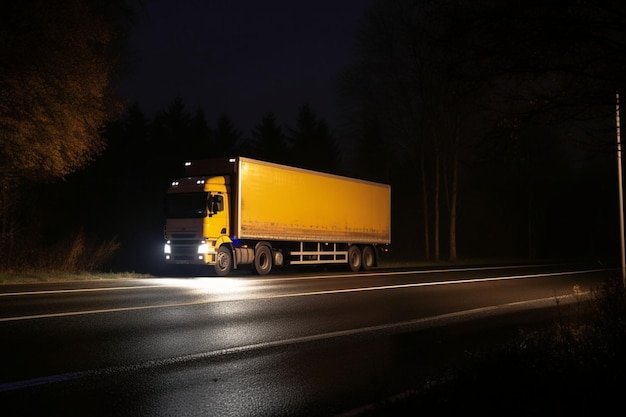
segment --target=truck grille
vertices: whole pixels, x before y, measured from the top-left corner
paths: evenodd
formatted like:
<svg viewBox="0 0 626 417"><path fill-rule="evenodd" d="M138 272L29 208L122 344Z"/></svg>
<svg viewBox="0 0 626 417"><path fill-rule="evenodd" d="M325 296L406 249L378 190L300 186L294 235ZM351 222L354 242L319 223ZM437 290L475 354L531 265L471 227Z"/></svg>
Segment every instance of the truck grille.
<svg viewBox="0 0 626 417"><path fill-rule="evenodd" d="M179 259L187 256L191 257L197 254L197 250L198 246L196 245L183 244L172 242L171 248L172 254L175 258Z"/></svg>
<svg viewBox="0 0 626 417"><path fill-rule="evenodd" d="M198 247L197 240L178 240L176 241L171 241L171 245L170 247L171 251L169 257L169 262L175 263L192 264L201 264L204 262L198 258L198 252L197 254Z"/></svg>

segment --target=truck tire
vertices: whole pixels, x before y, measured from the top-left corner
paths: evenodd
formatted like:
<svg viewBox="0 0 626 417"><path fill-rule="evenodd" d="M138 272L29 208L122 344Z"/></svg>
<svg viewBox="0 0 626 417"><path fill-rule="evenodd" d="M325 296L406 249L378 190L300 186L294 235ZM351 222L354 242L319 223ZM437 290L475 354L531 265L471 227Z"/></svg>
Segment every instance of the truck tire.
<svg viewBox="0 0 626 417"><path fill-rule="evenodd" d="M368 245L363 247L362 254L362 269L365 271L370 270L375 267L376 263L376 259L374 250L372 246Z"/></svg>
<svg viewBox="0 0 626 417"><path fill-rule="evenodd" d="M218 276L225 276L229 274L232 269L233 261L232 253L230 249L226 246L222 244L218 250L216 258L215 271Z"/></svg>
<svg viewBox="0 0 626 417"><path fill-rule="evenodd" d="M350 268L352 272L357 272L361 269L362 259L362 255L360 250L358 246L353 245L348 248L348 263Z"/></svg>
<svg viewBox="0 0 626 417"><path fill-rule="evenodd" d="M255 272L259 275L265 275L269 274L272 268L272 251L270 247L264 244L260 245L256 248L254 260L254 268Z"/></svg>

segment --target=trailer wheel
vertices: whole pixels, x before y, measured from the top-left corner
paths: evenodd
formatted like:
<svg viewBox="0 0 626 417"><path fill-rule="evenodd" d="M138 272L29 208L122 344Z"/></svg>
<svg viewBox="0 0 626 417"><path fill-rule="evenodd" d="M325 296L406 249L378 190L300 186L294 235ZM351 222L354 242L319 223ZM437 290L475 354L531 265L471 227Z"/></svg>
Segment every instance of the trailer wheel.
<svg viewBox="0 0 626 417"><path fill-rule="evenodd" d="M267 275L271 271L272 267L272 252L270 247L264 244L259 246L258 246L255 252L254 263L254 268L256 273L260 275Z"/></svg>
<svg viewBox="0 0 626 417"><path fill-rule="evenodd" d="M229 274L232 268L233 260L232 253L229 248L222 244L218 250L216 258L215 271L218 276L225 276Z"/></svg>
<svg viewBox="0 0 626 417"><path fill-rule="evenodd" d="M361 252L358 246L353 245L348 248L348 261L350 269L354 272L358 272L361 268L362 261L362 257Z"/></svg>
<svg viewBox="0 0 626 417"><path fill-rule="evenodd" d="M373 247L369 245L368 245L364 247L363 246L362 257L362 269L366 271L371 269L375 266L376 262L375 253Z"/></svg>

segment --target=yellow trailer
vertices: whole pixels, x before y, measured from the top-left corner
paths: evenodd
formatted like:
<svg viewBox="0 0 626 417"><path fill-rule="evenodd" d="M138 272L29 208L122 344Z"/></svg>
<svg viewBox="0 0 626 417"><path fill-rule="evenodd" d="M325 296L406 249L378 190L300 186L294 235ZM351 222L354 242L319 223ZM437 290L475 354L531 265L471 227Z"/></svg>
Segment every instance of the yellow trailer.
<svg viewBox="0 0 626 417"><path fill-rule="evenodd" d="M306 264L345 263L354 271L369 269L377 265L379 253L391 243L391 190L389 185L355 179L241 157L190 161L185 164L185 177L173 182L168 191L166 200L165 257L167 263L213 265L218 275L225 275L242 265L252 265L256 272L263 275L269 273L274 266Z"/></svg>

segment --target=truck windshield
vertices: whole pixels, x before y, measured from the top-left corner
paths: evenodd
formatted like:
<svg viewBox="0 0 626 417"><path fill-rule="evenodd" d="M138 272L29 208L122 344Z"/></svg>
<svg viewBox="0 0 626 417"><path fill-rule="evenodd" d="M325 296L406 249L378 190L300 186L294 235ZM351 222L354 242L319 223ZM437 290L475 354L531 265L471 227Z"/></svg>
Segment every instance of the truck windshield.
<svg viewBox="0 0 626 417"><path fill-rule="evenodd" d="M207 201L208 193L204 192L188 193L170 194L166 195L165 204L165 214L167 218L202 218L207 216Z"/></svg>

